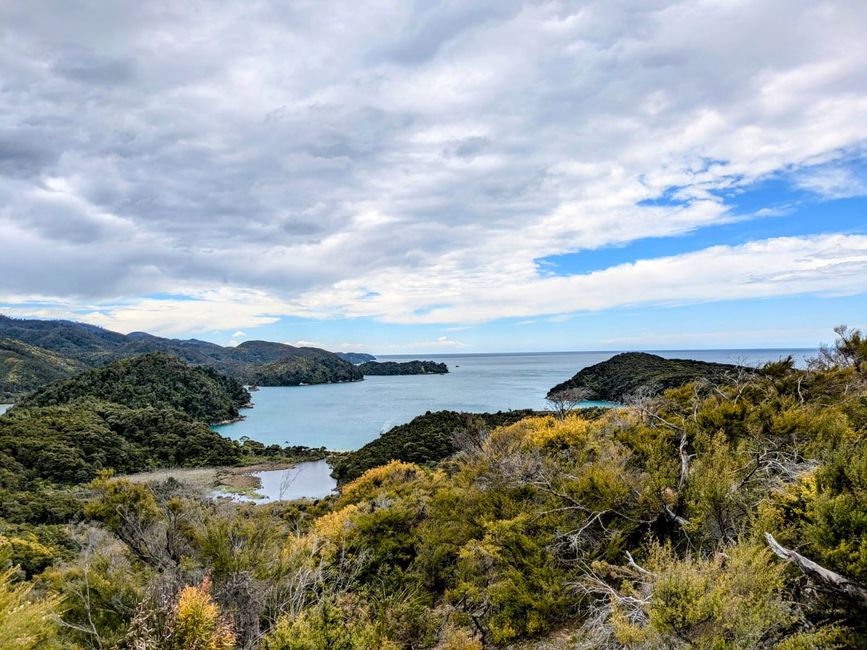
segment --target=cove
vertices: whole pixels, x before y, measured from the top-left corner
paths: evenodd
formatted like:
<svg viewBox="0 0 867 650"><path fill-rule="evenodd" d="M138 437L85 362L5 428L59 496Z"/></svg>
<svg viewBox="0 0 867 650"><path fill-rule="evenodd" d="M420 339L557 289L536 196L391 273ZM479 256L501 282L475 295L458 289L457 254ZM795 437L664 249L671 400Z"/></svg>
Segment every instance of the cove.
<svg viewBox="0 0 867 650"><path fill-rule="evenodd" d="M405 423L428 411L447 410L471 412L492 412L514 409L546 409L545 395L551 387L569 378L582 368L607 360L616 352L568 352L562 353L441 355L378 357L382 360L430 359L448 364L449 373L442 375L374 376L358 382L297 387L264 387L252 393L255 408L241 411L246 418L240 422L214 427L223 435L237 440L245 436L265 444L298 445L340 451L356 450L393 426ZM733 363L763 363L790 354L803 354L803 351L771 350L706 350L694 351L655 352L663 356Z"/></svg>

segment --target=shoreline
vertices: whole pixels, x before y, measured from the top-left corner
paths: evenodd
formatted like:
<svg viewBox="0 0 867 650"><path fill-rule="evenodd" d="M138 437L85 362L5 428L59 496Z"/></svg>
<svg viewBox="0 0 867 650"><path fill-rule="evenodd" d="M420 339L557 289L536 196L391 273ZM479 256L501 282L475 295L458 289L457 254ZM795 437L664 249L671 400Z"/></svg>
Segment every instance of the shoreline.
<svg viewBox="0 0 867 650"><path fill-rule="evenodd" d="M211 423L209 426L213 427L218 426L222 426L237 423L245 420L247 416L245 415L239 415L238 417L221 421L219 422ZM240 407L243 408L249 408L247 407Z"/></svg>
<svg viewBox="0 0 867 650"><path fill-rule="evenodd" d="M261 478L254 475L262 472L285 471L293 469L305 463L317 463L323 461L331 468L330 458L326 456L318 459L292 461L266 461L250 465L188 468L167 468L116 476L115 478L128 480L134 483L159 483L171 478L196 490L206 497L215 499L226 498L234 500L239 496L253 500L268 499L267 495L255 496L262 487Z"/></svg>

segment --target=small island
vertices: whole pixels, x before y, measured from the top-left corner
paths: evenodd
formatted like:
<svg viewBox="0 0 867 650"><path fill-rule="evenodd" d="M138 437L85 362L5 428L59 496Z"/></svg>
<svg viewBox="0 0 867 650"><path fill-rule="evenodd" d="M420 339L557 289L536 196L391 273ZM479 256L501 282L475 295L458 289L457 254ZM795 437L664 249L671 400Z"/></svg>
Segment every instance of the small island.
<svg viewBox="0 0 867 650"><path fill-rule="evenodd" d="M449 372L446 364L432 361L421 361L415 360L406 362L392 362L394 361L381 362L371 361L363 363L357 366L363 375L412 375L435 374L446 374Z"/></svg>
<svg viewBox="0 0 867 650"><path fill-rule="evenodd" d="M683 359L668 359L657 355L640 352L629 352L616 355L608 360L582 369L570 379L555 386L548 391L548 399L567 391L577 390L584 392L584 399L619 402L631 395L642 393L656 394L670 388L675 388L700 379L726 384L728 379L744 369L735 365Z"/></svg>

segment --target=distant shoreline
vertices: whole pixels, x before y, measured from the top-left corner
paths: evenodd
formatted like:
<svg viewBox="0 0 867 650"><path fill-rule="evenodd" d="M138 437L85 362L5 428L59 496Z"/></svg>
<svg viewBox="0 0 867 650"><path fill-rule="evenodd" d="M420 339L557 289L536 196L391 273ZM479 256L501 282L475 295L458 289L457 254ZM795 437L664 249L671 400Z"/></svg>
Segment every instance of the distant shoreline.
<svg viewBox="0 0 867 650"><path fill-rule="evenodd" d="M429 358L458 358L481 357L548 356L580 354L609 354L614 355L624 352L637 351L658 354L717 353L760 353L769 352L818 354L819 348L808 347L806 348L771 347L767 348L708 348L660 349L652 348L630 349L546 351L536 352L532 351L512 352L492 352L416 353L386 354L377 355L377 359L408 359Z"/></svg>

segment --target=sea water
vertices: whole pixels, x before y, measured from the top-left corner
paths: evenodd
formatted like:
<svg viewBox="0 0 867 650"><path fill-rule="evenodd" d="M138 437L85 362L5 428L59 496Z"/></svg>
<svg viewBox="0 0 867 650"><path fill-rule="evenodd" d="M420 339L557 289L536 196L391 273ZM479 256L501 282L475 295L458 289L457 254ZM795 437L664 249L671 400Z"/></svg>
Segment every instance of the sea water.
<svg viewBox="0 0 867 650"><path fill-rule="evenodd" d="M215 427L221 434L237 439L245 436L266 444L300 445L338 450L355 450L394 426L405 423L427 411L448 410L474 412L490 412L514 409L542 409L546 407L545 396L551 387L570 378L582 368L609 359L616 352L567 352L563 353L440 355L394 355L377 357L381 360L406 361L416 359L429 359L448 364L449 373L444 375L372 376L358 382L297 387L263 387L252 393L255 408L241 411L247 418L237 423ZM791 355L801 361L815 350L702 350L653 352L662 356L747 365L757 365Z"/></svg>

